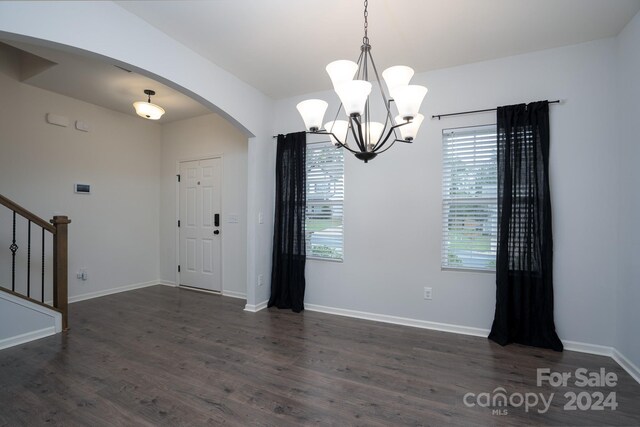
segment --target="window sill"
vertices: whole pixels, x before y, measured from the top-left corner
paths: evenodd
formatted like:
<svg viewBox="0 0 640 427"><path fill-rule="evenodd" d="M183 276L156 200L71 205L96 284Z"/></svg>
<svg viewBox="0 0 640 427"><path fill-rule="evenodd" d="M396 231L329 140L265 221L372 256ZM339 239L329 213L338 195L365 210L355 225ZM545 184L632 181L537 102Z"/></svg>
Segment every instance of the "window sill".
<svg viewBox="0 0 640 427"><path fill-rule="evenodd" d="M441 271L461 272L474 273L489 273L494 274L497 272L494 270L484 270L480 269L464 268L442 267L441 266Z"/></svg>
<svg viewBox="0 0 640 427"><path fill-rule="evenodd" d="M343 263L343 259L338 259L328 258L313 256L307 256L306 258L307 260L320 261L330 262L337 263Z"/></svg>

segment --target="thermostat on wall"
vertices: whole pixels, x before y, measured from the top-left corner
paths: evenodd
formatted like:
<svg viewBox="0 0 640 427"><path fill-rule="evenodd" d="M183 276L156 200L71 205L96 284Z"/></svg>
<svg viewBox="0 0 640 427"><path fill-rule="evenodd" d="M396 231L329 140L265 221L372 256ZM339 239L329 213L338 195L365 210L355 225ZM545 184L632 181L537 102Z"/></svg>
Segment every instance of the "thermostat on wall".
<svg viewBox="0 0 640 427"><path fill-rule="evenodd" d="M90 185L88 184L74 184L74 192L80 194L90 194L91 192Z"/></svg>

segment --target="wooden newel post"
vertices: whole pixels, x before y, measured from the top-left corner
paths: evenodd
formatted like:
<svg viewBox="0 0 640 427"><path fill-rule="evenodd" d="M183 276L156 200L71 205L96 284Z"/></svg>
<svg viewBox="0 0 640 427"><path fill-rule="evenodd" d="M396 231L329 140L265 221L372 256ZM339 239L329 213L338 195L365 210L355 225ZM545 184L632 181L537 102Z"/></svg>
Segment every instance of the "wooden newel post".
<svg viewBox="0 0 640 427"><path fill-rule="evenodd" d="M55 216L50 221L57 230L53 237L53 305L62 312L62 326L64 331L68 329L68 240L67 227L71 220L66 216Z"/></svg>

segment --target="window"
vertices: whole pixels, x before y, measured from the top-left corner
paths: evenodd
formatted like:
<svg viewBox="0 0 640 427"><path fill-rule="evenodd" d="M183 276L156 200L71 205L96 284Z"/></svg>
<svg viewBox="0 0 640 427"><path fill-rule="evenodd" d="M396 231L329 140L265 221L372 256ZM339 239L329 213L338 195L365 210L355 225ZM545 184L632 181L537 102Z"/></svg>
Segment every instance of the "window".
<svg viewBox="0 0 640 427"><path fill-rule="evenodd" d="M497 134L495 125L443 130L443 219L441 264L443 268L495 271L497 242Z"/></svg>
<svg viewBox="0 0 640 427"><path fill-rule="evenodd" d="M344 150L336 148L333 144L328 142L308 143L306 158L306 172L307 176L306 187L306 213L305 218L306 252L308 258L318 258L343 261L343 213L344 191Z"/></svg>

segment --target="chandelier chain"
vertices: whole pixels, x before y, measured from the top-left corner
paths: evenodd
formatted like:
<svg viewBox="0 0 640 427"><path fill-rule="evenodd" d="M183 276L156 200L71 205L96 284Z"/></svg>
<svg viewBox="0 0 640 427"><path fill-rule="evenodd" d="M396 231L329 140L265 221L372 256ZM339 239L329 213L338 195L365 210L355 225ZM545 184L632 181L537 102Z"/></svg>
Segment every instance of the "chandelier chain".
<svg viewBox="0 0 640 427"><path fill-rule="evenodd" d="M364 0L364 14L363 12L364 20L364 31L363 44L367 45L369 44L368 31L368 0Z"/></svg>

